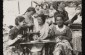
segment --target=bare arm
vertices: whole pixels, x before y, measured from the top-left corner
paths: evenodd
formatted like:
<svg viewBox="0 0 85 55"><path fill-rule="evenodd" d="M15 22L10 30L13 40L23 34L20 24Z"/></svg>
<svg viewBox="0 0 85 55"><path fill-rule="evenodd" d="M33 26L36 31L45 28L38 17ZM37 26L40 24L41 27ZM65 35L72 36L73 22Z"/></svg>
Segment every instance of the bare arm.
<svg viewBox="0 0 85 55"><path fill-rule="evenodd" d="M72 33L70 28L67 28L66 33L66 37L63 38L67 40L70 41L72 40Z"/></svg>

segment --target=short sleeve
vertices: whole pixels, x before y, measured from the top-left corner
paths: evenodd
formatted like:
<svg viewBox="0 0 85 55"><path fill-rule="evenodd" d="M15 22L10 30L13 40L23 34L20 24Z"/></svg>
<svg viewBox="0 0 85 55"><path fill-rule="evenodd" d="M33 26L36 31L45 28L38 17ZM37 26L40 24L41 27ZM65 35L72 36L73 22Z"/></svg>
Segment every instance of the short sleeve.
<svg viewBox="0 0 85 55"><path fill-rule="evenodd" d="M9 39L13 40L15 38L16 34L18 31L19 30L17 30L13 28L13 30L12 28L9 32Z"/></svg>
<svg viewBox="0 0 85 55"><path fill-rule="evenodd" d="M69 27L65 28L68 30L66 30L66 34L67 36L69 41L73 40L72 39L72 32L70 28Z"/></svg>

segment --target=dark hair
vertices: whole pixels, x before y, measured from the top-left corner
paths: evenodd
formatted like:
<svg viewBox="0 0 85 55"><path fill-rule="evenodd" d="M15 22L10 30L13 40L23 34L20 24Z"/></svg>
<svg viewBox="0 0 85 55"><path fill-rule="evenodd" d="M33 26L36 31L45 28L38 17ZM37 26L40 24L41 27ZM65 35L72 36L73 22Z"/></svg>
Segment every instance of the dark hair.
<svg viewBox="0 0 85 55"><path fill-rule="evenodd" d="M36 17L41 17L41 18L43 21L45 23L47 16L48 15L40 14Z"/></svg>
<svg viewBox="0 0 85 55"><path fill-rule="evenodd" d="M19 25L18 21L19 22L22 22L25 18L21 16L17 16L19 17L16 17L15 21L15 25Z"/></svg>
<svg viewBox="0 0 85 55"><path fill-rule="evenodd" d="M27 12L33 11L35 14L36 12L34 7L30 7L26 10L25 14Z"/></svg>
<svg viewBox="0 0 85 55"><path fill-rule="evenodd" d="M36 7L39 6L40 7L42 5L36 5Z"/></svg>
<svg viewBox="0 0 85 55"><path fill-rule="evenodd" d="M12 25L11 24L8 28L12 29L14 26Z"/></svg>
<svg viewBox="0 0 85 55"><path fill-rule="evenodd" d="M55 12L54 17L56 22L56 17L61 17L64 22L64 15L62 14L57 13L59 12Z"/></svg>

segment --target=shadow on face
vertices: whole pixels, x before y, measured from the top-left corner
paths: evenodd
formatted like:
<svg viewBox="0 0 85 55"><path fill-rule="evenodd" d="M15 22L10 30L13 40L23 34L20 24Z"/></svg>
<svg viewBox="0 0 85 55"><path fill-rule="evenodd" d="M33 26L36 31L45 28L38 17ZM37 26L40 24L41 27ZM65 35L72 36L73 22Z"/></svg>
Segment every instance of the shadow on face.
<svg viewBox="0 0 85 55"><path fill-rule="evenodd" d="M37 20L38 20L38 24L41 25L44 23L41 17L38 17Z"/></svg>

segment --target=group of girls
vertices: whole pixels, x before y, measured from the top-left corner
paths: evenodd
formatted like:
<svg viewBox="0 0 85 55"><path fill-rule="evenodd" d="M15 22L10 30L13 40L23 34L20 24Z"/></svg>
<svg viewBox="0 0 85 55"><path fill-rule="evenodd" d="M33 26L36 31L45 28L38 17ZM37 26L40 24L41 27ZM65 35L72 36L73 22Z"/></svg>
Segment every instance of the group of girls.
<svg viewBox="0 0 85 55"><path fill-rule="evenodd" d="M73 38L72 31L70 27L74 22L74 21L78 19L78 15L82 16L81 15L81 10L78 10L70 20L69 17L68 13L65 8L66 4L65 6L65 2L59 2L57 3L57 7L55 7L55 1L54 3L49 5L46 3L45 2L42 6L38 4L35 8L33 7L29 7L23 15L19 16L17 16L15 20L15 25L17 26L12 27L10 31L9 30L8 38L9 36L8 40L9 39L5 44L6 44L6 48L4 50L4 55L16 55L14 54L18 55L22 55L24 53L23 48L20 44L20 43L25 42L35 41L48 40L55 40L56 42L53 49L52 54L55 55L72 55L72 51L75 50L77 51L76 53L74 54L78 53L77 55L79 54L80 51L81 53L81 50L78 51L78 48L77 50L76 50L77 46L76 45L75 49L72 48L75 47L71 44L73 44L72 42ZM30 51L31 51L33 55L35 54L37 55L38 53L35 52L40 52L39 54L41 54L41 52L39 51L41 51L44 46L44 44L34 44L33 46L29 46L27 47L28 49L27 53L28 55ZM80 8L82 7L78 6L79 9L82 9ZM79 48L81 48L81 43L80 46ZM80 38L79 41L80 42L81 42ZM81 22L80 19L79 21ZM77 34L76 36L78 36Z"/></svg>

